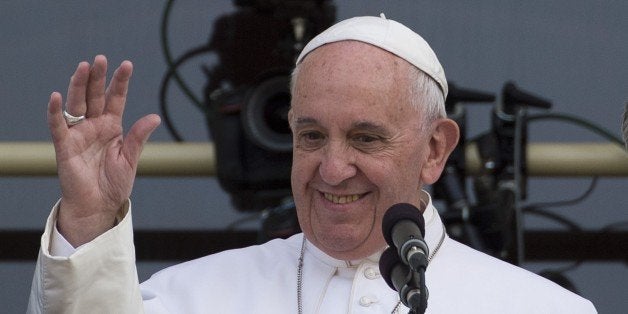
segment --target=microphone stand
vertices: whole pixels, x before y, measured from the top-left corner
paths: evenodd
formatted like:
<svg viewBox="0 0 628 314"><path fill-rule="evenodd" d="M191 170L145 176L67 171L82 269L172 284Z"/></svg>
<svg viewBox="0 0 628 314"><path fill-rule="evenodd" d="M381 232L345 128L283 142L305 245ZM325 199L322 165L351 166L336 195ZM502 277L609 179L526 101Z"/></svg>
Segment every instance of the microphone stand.
<svg viewBox="0 0 628 314"><path fill-rule="evenodd" d="M407 284L403 286L399 292L400 296L404 295L408 303L403 303L410 309L409 314L424 314L427 307L428 291L425 282L425 270L421 270L418 272L410 270L409 269L408 280Z"/></svg>
<svg viewBox="0 0 628 314"><path fill-rule="evenodd" d="M421 269L418 271L414 271L408 268L407 268L406 283L398 290L399 292L400 298L404 304L410 309L409 313L414 314L424 314L427 307L428 291L425 281L425 269ZM396 268L401 269L402 267Z"/></svg>
<svg viewBox="0 0 628 314"><path fill-rule="evenodd" d="M420 267L415 271L401 261L397 251L392 246L385 250L380 258L380 271L389 286L396 291L398 291L400 300L404 305L410 309L409 313L414 314L424 314L427 307L427 302L429 295L425 280L425 267Z"/></svg>

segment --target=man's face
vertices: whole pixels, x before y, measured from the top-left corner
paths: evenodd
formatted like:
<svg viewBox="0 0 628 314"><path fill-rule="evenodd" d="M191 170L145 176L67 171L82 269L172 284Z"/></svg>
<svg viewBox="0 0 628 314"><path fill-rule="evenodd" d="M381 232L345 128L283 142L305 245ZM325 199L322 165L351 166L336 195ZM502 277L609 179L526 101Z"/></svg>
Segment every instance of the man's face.
<svg viewBox="0 0 628 314"><path fill-rule="evenodd" d="M410 106L408 84L409 63L383 50L360 42L345 41L325 45L310 53L301 65L292 100L290 122L293 133L294 148L292 172L292 188L300 225L308 240L333 257L346 260L364 258L383 248L386 244L381 231L382 216L391 205L401 202L419 205L421 184L420 172L429 154L429 137L421 132L421 114Z"/></svg>

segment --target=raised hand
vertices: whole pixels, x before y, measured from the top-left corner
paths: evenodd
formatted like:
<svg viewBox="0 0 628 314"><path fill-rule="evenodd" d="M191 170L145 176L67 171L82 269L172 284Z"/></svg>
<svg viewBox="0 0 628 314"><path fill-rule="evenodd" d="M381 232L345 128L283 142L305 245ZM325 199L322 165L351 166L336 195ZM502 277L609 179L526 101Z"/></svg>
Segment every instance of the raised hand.
<svg viewBox="0 0 628 314"><path fill-rule="evenodd" d="M57 92L52 93L48 106L48 122L55 149L58 173L62 194L57 224L59 230L70 243L76 247L92 240L109 229L114 225L116 215L130 195L132 188L140 155L144 144L160 122L160 117L154 114L145 116L134 123L127 135L123 137L122 116L126 101L127 92L133 66L131 62L125 61L117 68L106 90L106 82L107 60L103 55L95 56L93 66L86 62L80 62L72 77L68 89L65 110L69 115L78 117L84 115L85 119L72 126L65 119L62 110L62 96Z"/></svg>

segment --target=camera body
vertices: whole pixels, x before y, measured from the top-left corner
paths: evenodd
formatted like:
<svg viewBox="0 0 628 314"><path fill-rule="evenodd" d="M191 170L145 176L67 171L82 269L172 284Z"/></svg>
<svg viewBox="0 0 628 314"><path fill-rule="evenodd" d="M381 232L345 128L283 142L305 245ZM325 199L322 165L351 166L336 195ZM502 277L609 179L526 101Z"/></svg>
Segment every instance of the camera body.
<svg viewBox="0 0 628 314"><path fill-rule="evenodd" d="M209 46L217 54L219 61L217 65L205 71L208 77L204 95L208 125L215 146L217 177L222 188L228 192L236 209L244 211L255 211L279 205L292 194L290 182L292 155L292 139L288 121L288 114L290 107L290 76L295 61L305 44L316 35L333 24L335 17L335 7L328 1L235 1L239 8L236 12L219 18L216 22Z"/></svg>

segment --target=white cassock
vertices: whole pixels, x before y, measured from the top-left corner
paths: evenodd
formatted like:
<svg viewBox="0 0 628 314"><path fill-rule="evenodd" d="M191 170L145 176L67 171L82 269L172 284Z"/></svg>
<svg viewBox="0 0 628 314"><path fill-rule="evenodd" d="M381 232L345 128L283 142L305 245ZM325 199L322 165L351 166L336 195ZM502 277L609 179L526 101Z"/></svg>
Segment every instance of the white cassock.
<svg viewBox="0 0 628 314"><path fill-rule="evenodd" d="M139 286L136 272L130 206L122 212L118 226L75 250L55 231L56 205L49 218L43 235L27 313L290 313L298 313L297 296L297 274L303 234L297 234L286 240L273 240L261 245L219 253L170 267L155 274ZM446 236L427 268L426 281L429 292L427 313L537 313L597 313L591 302L537 275L472 249ZM381 252L363 260L353 261L336 260L306 241L304 255L302 282L302 313L392 313L399 302L398 294L387 286L379 274L378 259ZM435 249L444 233L443 224L427 193L423 193L423 202L426 225L426 241L431 251ZM407 313L408 309L401 305L398 312Z"/></svg>

